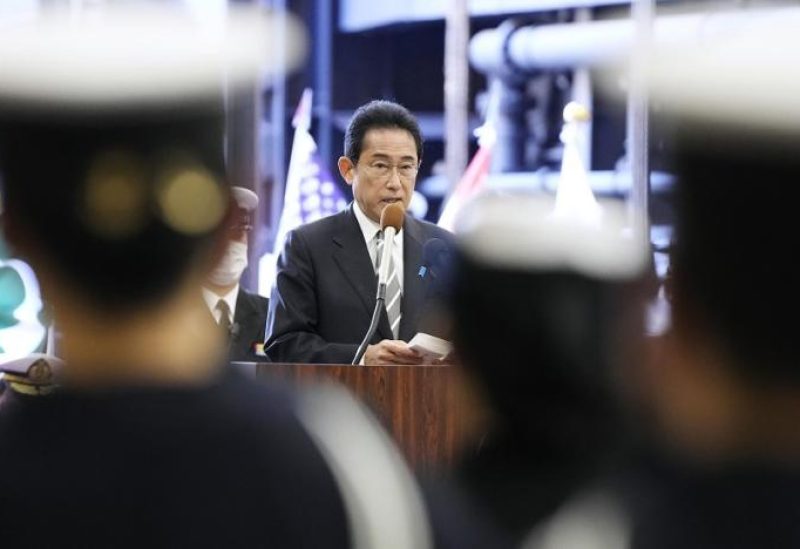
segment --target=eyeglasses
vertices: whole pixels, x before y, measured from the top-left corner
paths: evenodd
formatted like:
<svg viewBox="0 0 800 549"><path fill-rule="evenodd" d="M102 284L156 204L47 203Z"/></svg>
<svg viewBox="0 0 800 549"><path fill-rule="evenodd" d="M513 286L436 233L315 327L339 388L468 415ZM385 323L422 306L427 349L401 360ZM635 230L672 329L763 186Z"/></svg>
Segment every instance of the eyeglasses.
<svg viewBox="0 0 800 549"><path fill-rule="evenodd" d="M364 165L364 169L370 177L385 180L389 178L396 167L400 179L406 181L413 180L416 176L420 167L412 162L404 162L398 165L394 165L383 161L378 160Z"/></svg>

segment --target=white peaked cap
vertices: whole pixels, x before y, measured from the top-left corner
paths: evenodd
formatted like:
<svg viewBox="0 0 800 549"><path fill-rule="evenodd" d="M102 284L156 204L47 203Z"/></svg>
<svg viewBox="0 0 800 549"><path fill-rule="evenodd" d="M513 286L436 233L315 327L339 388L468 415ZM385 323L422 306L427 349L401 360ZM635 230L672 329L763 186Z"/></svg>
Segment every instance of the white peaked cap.
<svg viewBox="0 0 800 549"><path fill-rule="evenodd" d="M68 10L46 9L35 20L3 27L0 38L0 101L45 106L105 108L171 103L177 106L188 99L202 98L210 93L220 93L222 82L231 85L252 82L274 73L295 68L305 56L306 40L302 25L292 17L264 11L252 6L231 6L224 17L212 20L195 17L187 10L175 5L149 3L141 4L98 6L76 16ZM275 35L287 37L285 42L276 48Z"/></svg>
<svg viewBox="0 0 800 549"><path fill-rule="evenodd" d="M259 203L259 199L256 193L249 189L238 186L233 186L231 189L232 196L239 207L249 212L251 212L257 209Z"/></svg>
<svg viewBox="0 0 800 549"><path fill-rule="evenodd" d="M572 216L557 216L553 214L555 202L552 196L528 194L485 195L474 200L464 209L457 220L456 227L459 248L474 261L499 270L515 270L525 272L566 271L604 280L620 280L633 278L643 273L649 262L649 247L643 229L633 230L628 224L624 206L621 202L600 201L601 217L588 222Z"/></svg>
<svg viewBox="0 0 800 549"><path fill-rule="evenodd" d="M800 72L797 61L800 57L800 7L777 7L770 10L759 10L748 17L748 10L739 10L747 19L688 47L672 47L651 51L646 64L648 92L658 110L669 116L673 114L700 121L707 121L718 127L733 126L767 132L796 132L800 127Z"/></svg>
<svg viewBox="0 0 800 549"><path fill-rule="evenodd" d="M43 353L32 353L23 357L8 361L0 364L0 372L6 372L25 376L29 373L30 367L40 360L44 360L50 368L54 374L58 374L64 367L64 361L59 358L52 355L48 355Z"/></svg>

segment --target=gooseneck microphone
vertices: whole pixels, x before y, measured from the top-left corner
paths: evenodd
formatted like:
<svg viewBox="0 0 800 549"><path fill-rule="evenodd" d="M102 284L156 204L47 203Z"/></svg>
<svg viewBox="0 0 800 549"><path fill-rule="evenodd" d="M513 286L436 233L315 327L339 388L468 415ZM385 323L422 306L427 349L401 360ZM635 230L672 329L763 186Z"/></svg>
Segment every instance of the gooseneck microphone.
<svg viewBox="0 0 800 549"><path fill-rule="evenodd" d="M391 256L393 251L394 239L395 235L400 231L403 225L405 211L401 203L395 202L384 208L381 215L381 230L383 233L383 243L378 279L377 299L384 299L389 276L389 268L391 264Z"/></svg>
<svg viewBox="0 0 800 549"><path fill-rule="evenodd" d="M405 213L402 203L396 202L390 204L383 209L380 222L383 239L383 246L378 275L378 282L375 306L367 333L359 346L351 364L358 365L362 358L377 328L380 318L381 311L385 306L386 288L388 284L390 260L393 249L395 235L402 229Z"/></svg>

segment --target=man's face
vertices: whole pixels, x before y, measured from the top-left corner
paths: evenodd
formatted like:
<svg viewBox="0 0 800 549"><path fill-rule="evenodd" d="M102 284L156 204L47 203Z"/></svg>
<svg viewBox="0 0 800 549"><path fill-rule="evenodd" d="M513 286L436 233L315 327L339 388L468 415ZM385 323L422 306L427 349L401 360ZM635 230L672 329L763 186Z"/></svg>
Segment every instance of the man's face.
<svg viewBox="0 0 800 549"><path fill-rule="evenodd" d="M230 228L229 240L246 244L248 243L249 234L252 228L250 217L251 213L242 208L238 207L235 210Z"/></svg>
<svg viewBox="0 0 800 549"><path fill-rule="evenodd" d="M340 174L353 189L354 198L366 215L374 221L379 222L382 210L390 203L401 202L407 210L414 190L419 163L414 139L407 130L395 128L374 128L367 131L364 137L361 154L356 164L346 157L340 157L338 164Z"/></svg>

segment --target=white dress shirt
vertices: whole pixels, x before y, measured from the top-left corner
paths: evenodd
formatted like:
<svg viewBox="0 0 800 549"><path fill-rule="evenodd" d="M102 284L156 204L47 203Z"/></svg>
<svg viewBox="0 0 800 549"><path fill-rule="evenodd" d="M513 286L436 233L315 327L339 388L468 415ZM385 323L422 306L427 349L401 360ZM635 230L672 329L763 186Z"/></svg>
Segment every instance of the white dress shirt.
<svg viewBox="0 0 800 549"><path fill-rule="evenodd" d="M361 209L359 204L355 201L353 210L364 237L373 267L377 264L377 243L375 240L376 233L380 231L380 224L370 219ZM394 236L392 255L394 266L397 272L397 276L401 291L402 292L404 286L403 275L403 231L401 230Z"/></svg>
<svg viewBox="0 0 800 549"><path fill-rule="evenodd" d="M232 290L223 296L217 294L204 287L202 289L203 297L215 321L219 324L221 313L217 308L217 304L221 298L227 303L230 313L229 321L232 326L234 323L236 302L237 300L239 288L239 283Z"/></svg>

